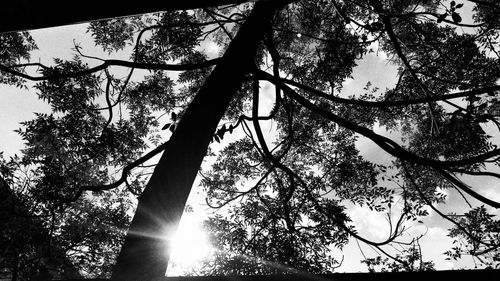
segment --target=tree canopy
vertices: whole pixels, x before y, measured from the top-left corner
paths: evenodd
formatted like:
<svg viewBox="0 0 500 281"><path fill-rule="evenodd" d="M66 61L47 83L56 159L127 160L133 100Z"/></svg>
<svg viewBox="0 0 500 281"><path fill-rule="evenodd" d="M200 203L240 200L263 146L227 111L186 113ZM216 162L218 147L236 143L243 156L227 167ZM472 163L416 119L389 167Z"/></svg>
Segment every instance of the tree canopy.
<svg viewBox="0 0 500 281"><path fill-rule="evenodd" d="M21 207L8 209L1 221L1 266L25 280L47 266L47 258L61 252L65 259L60 265L72 264L86 277L112 276L116 280L150 279L165 272L170 249L164 239L176 228L197 173L209 207L219 210L204 223L217 250L202 264L200 274L256 274L301 272L326 273L334 271L342 261L330 254L333 247L341 249L351 240L371 246L385 256L363 260L370 270L433 270L433 263L422 260L418 236L405 237L408 227L433 213L450 225L449 235L455 244L446 254L453 260L470 254L480 265L499 268L500 255L498 210L500 199L491 195L499 180L500 65L499 61L500 5L494 0L443 1L439 0L413 0L397 1L371 0L291 1L271 0L185 10L176 10L90 22L87 29L96 45L106 53L128 58L122 60L86 55L86 50L75 42L73 59L54 58L52 63L30 61L30 53L38 47L28 32L0 34L0 82L17 87L35 87L38 98L50 105L51 113L37 113L34 119L25 121L17 131L26 143L19 156L0 157L0 172L5 200L15 200ZM343 90L359 62L377 52L396 68L393 83L382 90L369 84L357 93ZM359 232L348 211L353 205L388 215L388 238L379 241L369 234ZM370 159L359 147L360 140L368 140L384 153L385 159ZM450 202L445 193L457 193L463 202L457 211L441 211ZM398 255L387 249L395 245L403 250ZM218 55L210 51L208 45L217 45ZM64 269L52 269L51 274L63 274ZM14 230L19 227L30 230L22 233Z"/></svg>

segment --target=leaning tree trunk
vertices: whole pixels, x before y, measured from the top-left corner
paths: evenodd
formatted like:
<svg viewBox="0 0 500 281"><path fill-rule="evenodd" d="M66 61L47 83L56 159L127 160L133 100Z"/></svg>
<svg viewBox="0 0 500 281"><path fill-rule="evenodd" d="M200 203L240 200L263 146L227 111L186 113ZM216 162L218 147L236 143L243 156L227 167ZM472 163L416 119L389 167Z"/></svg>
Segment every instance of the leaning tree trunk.
<svg viewBox="0 0 500 281"><path fill-rule="evenodd" d="M119 256L111 280L131 280L135 281L148 280L164 276L168 265L170 250L168 240L176 230L185 206L186 201L210 142L219 122L222 117L235 93L239 89L244 78L254 65L254 58L261 39L269 26L275 11L285 3L281 0L273 0L256 3L252 12L234 39L230 44L222 60L207 79L186 111L171 138L143 193L140 197L137 209Z"/></svg>

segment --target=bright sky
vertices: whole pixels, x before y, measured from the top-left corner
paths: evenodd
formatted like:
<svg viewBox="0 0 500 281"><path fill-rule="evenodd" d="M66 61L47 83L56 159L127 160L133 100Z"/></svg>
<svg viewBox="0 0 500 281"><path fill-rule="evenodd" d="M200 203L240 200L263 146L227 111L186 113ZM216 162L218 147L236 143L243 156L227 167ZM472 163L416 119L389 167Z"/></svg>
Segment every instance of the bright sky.
<svg viewBox="0 0 500 281"><path fill-rule="evenodd" d="M12 131L20 127L19 122L34 118L34 112L49 112L47 105L38 100L33 89L26 91L0 84L0 151L5 151L5 155L12 155L22 148L21 138ZM40 50L33 53L32 60L50 64L53 57L69 59L73 54L73 40L81 44L86 55L103 56L102 52L95 48L83 24L69 26L38 30L33 31L32 34ZM206 237L199 227L199 223L206 214L207 207L203 205L202 194L195 184L188 203L195 211L186 215L182 221L174 243L176 247L172 256L173 260L182 268L196 263L210 249L205 245ZM437 269L445 269L467 267L474 266L468 261L454 263L447 261L442 253L448 249L452 241L446 237L448 225L444 225L442 220L434 214L424 220L426 227L421 225L412 227L412 231L419 233L427 233L422 242L424 260L431 260L435 262ZM349 94L359 92L369 80L373 85L383 89L388 85L392 85L395 80L395 67L389 64L383 54L369 54L354 71L354 78L346 81L344 92ZM350 207L349 213L357 226L360 233L376 239L384 239L387 234L387 223L384 216L359 207ZM344 261L338 272L352 272L367 271L366 267L359 262L363 257L360 250L355 242L351 242L344 250ZM387 155L366 139L361 138L358 143L358 147L366 158L378 162L388 160ZM497 183L484 182L483 194L488 195L500 200L500 190ZM455 207L455 202L462 202L456 194L447 191L449 196L448 206L439 206L446 212ZM368 256L374 256L374 251L365 245L361 245L362 252ZM181 273L181 269L170 268L169 275L177 275ZM216 48L212 45L208 45L212 56L216 54ZM378 133L387 134L383 128L377 128ZM341 254L334 250L337 258L341 260ZM126 54L124 58L128 58L130 54Z"/></svg>

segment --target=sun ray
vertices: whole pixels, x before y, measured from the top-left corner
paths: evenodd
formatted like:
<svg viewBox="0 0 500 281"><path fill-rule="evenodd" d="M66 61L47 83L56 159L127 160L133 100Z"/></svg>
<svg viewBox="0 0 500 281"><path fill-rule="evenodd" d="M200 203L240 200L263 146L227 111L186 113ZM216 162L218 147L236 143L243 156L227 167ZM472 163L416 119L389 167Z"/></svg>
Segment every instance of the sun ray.
<svg viewBox="0 0 500 281"><path fill-rule="evenodd" d="M207 235L201 226L200 220L194 215L189 213L185 213L181 220L177 231L170 241L171 250L171 254L170 258L171 262L167 271L168 275L171 276L179 275L193 268L205 258L207 257L211 249Z"/></svg>

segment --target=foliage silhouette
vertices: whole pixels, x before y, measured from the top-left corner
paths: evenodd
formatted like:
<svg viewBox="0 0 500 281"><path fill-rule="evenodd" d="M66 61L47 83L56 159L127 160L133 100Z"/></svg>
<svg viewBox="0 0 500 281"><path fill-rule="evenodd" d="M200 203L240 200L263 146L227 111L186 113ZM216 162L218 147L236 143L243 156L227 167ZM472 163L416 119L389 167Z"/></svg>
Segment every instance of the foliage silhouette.
<svg viewBox="0 0 500 281"><path fill-rule="evenodd" d="M2 161L1 173L16 194L49 231L50 245L61 248L87 276L110 276L116 280L152 279L165 273L170 249L164 237L175 230L192 185L210 145L224 144L213 165L201 173L207 204L220 212L205 223L219 249L204 263L202 274L254 274L307 272L328 273L342 263L331 256L330 247L342 248L351 238L375 248L393 261L364 259L368 266L383 264L394 270L431 269L433 264L423 262L414 248L420 236L402 242L408 223L420 220L432 211L453 225L449 235L466 242L446 253L457 259L465 250L487 266L498 267L497 221L488 212L500 206L498 199L486 197L482 186L471 186L470 178L500 178L498 171L499 89L500 64L498 60L499 6L494 0L471 1L467 4L437 0L423 1L273 1L201 8L190 11L174 11L92 22L88 30L105 53L130 52L130 60L109 60L87 56L82 48L76 44L74 60L55 59L52 65L28 62L30 51L37 47L27 32L2 34L1 82L22 87L27 80L36 81L37 95L51 106L51 114L38 114L17 131L27 143L21 157ZM343 86L360 60L373 55L374 49L384 53L397 68L396 83L383 91L367 85L360 93L342 93ZM379 240L358 231L347 206L358 206L389 215L388 238ZM469 206L462 211L464 219L441 212L439 204L448 202L439 190L460 193ZM359 151L359 139L369 139L385 152L388 160L372 161ZM133 208L127 192L139 196L137 208L120 252L119 248ZM208 41L219 45L221 58L210 58L205 47ZM401 255L394 255L383 249L394 244L406 246ZM125 76L114 73L112 66L127 68ZM239 134L236 141L225 143L228 134ZM140 80L136 79L139 68L149 70ZM272 124L272 133L266 133L262 125ZM168 132L169 138L165 143L161 131ZM387 135L378 133L380 128L387 128ZM160 113L171 118L163 123ZM271 102L262 101L271 93Z"/></svg>

